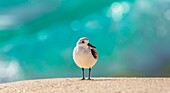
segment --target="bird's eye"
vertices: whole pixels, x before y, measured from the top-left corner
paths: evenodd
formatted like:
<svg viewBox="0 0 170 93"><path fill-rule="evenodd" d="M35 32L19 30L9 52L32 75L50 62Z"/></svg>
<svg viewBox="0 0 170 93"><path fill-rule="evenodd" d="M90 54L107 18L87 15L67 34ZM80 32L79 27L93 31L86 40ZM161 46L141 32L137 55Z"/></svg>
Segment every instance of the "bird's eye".
<svg viewBox="0 0 170 93"><path fill-rule="evenodd" d="M81 42L84 43L84 41Z"/></svg>

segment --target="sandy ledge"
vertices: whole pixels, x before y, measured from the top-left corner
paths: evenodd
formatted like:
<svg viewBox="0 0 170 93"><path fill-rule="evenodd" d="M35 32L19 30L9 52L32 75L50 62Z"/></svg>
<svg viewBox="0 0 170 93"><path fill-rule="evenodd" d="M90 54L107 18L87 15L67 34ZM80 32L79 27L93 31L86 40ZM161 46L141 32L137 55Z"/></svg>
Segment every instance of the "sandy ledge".
<svg viewBox="0 0 170 93"><path fill-rule="evenodd" d="M56 79L51 79L33 80L21 81L9 83L0 84L0 93L170 93L170 78L93 78L93 80L80 80L80 78L54 78Z"/></svg>

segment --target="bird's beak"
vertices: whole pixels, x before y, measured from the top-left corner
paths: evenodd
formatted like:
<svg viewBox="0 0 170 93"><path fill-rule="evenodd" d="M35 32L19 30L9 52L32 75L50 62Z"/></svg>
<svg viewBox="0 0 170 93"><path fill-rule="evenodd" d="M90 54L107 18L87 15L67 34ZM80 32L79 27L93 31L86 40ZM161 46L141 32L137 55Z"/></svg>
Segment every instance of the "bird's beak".
<svg viewBox="0 0 170 93"><path fill-rule="evenodd" d="M96 48L96 47L90 44L90 43L86 44L91 47Z"/></svg>

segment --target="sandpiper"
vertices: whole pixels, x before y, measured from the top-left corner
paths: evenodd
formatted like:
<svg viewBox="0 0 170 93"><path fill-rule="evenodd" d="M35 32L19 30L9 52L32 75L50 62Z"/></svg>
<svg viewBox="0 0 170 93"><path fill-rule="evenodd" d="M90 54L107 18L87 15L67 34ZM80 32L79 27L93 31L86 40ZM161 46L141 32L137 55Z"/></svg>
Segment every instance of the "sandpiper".
<svg viewBox="0 0 170 93"><path fill-rule="evenodd" d="M76 65L82 69L83 78L81 79L83 80L85 79L84 74L84 70L85 68L89 69L89 75L88 79L90 80L90 73L92 68L96 63L98 58L98 54L96 50L96 47L90 44L88 38L84 37L83 37L79 39L77 43L75 49L74 47L73 55L74 63L75 61Z"/></svg>

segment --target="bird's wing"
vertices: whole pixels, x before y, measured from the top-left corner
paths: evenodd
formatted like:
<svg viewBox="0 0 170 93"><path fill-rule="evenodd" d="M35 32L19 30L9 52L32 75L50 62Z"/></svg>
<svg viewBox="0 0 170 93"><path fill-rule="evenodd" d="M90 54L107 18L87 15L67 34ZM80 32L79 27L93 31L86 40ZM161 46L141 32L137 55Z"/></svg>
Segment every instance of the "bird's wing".
<svg viewBox="0 0 170 93"><path fill-rule="evenodd" d="M95 48L91 48L91 52L94 58L97 59L98 58L98 54Z"/></svg>

